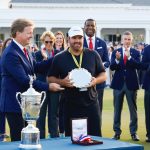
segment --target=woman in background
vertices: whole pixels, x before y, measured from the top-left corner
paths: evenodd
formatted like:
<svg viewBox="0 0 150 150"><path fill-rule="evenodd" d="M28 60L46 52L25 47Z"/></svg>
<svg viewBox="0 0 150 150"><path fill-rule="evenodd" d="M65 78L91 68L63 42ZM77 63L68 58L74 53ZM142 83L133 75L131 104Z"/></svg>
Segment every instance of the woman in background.
<svg viewBox="0 0 150 150"><path fill-rule="evenodd" d="M54 44L54 48L55 54L66 49L66 43L65 38L63 32L59 31L58 31L54 34L56 39Z"/></svg>
<svg viewBox="0 0 150 150"><path fill-rule="evenodd" d="M45 127L46 121L46 117L47 111L48 109L48 132L52 134L50 135L53 137L57 137L58 135L58 131L54 129L53 129L56 121L50 121L52 120L51 113L50 102L51 104L51 96L52 92L47 91L46 94L46 98L40 110L39 119L38 117L37 124L38 129L39 127L40 133L40 138L45 138L45 133L46 129ZM42 47L41 50L37 51L35 54L36 61L39 62L45 59L45 60L49 58L54 57L54 49L53 47L55 42L55 38L54 34L50 31L46 31L41 35L40 39L42 43ZM38 73L37 75L37 79L41 81L46 82L47 72L43 73ZM48 67L47 70L48 72Z"/></svg>
<svg viewBox="0 0 150 150"><path fill-rule="evenodd" d="M5 124L6 124L6 120L5 113L4 112L0 112L0 141L5 141L6 138L10 138L9 137L6 133ZM3 43L2 50L0 56L0 86L1 84L1 55L5 48L9 45L12 40L12 38L7 38ZM0 89L0 94L1 92L1 87Z"/></svg>
<svg viewBox="0 0 150 150"><path fill-rule="evenodd" d="M64 131L64 98L62 93L58 92L56 93L60 96L57 98L60 98L56 101L59 101L58 105L56 109L59 110L59 117L58 115L59 119L59 133L60 135L58 136L63 137L65 136ZM55 33L55 37L56 39L54 44L54 48L55 54L56 54L66 49L67 48L64 34L62 33L64 32L58 31Z"/></svg>
<svg viewBox="0 0 150 150"><path fill-rule="evenodd" d="M6 47L11 43L12 39L11 37L10 37L6 39L3 44L2 51L3 52Z"/></svg>

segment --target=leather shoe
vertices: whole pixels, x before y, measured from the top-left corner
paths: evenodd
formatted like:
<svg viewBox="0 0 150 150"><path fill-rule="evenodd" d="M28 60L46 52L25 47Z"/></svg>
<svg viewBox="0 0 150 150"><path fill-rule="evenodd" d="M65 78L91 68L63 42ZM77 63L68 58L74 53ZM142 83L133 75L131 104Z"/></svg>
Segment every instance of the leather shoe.
<svg viewBox="0 0 150 150"><path fill-rule="evenodd" d="M131 137L133 141L139 141L139 138L137 134L132 134Z"/></svg>
<svg viewBox="0 0 150 150"><path fill-rule="evenodd" d="M119 134L115 134L112 138L112 139L117 140L121 139L120 138L120 135Z"/></svg>
<svg viewBox="0 0 150 150"><path fill-rule="evenodd" d="M150 137L147 137L146 140L146 142L150 142Z"/></svg>

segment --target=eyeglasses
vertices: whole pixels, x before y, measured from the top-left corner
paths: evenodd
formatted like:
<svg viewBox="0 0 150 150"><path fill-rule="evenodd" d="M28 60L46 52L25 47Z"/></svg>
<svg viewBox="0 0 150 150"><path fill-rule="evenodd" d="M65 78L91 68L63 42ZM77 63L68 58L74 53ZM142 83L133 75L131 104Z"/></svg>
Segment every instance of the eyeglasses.
<svg viewBox="0 0 150 150"><path fill-rule="evenodd" d="M45 41L46 44L50 43L51 44L54 42L52 41Z"/></svg>

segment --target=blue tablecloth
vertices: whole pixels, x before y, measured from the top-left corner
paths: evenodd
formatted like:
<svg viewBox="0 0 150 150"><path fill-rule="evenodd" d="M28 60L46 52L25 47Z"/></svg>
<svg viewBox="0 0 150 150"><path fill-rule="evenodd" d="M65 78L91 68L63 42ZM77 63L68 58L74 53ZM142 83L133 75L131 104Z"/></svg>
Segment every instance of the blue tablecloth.
<svg viewBox="0 0 150 150"><path fill-rule="evenodd" d="M70 137L65 137L67 138L57 138L51 139L41 140L42 150L144 150L144 147L141 145L136 144L132 144L127 142L118 141L106 138L95 137L91 137L95 140L99 140L104 142L103 143L102 145L96 145L84 146L80 145L72 144ZM21 142L4 142L0 143L0 150L16 150L20 149L18 147L20 143Z"/></svg>

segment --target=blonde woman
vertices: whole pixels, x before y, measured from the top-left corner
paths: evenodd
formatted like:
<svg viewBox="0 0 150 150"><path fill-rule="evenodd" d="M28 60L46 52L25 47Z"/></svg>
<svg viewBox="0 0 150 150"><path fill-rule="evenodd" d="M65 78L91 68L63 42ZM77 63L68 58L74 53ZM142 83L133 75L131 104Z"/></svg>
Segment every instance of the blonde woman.
<svg viewBox="0 0 150 150"><path fill-rule="evenodd" d="M54 51L53 46L55 41L55 37L53 33L50 31L46 31L41 35L40 39L42 43L42 46L41 50L36 52L35 55L36 61L39 62L43 60L43 59L45 60L54 56ZM39 128L40 132L40 138L45 138L45 128L47 108L48 110L48 125L50 122L50 117L49 113L48 102L49 92L46 92L47 96L42 106L40 111L39 118L37 121L37 127ZM43 73L41 73L37 74L37 79L41 81L46 82L46 78L47 72ZM50 130L49 128L48 130Z"/></svg>

